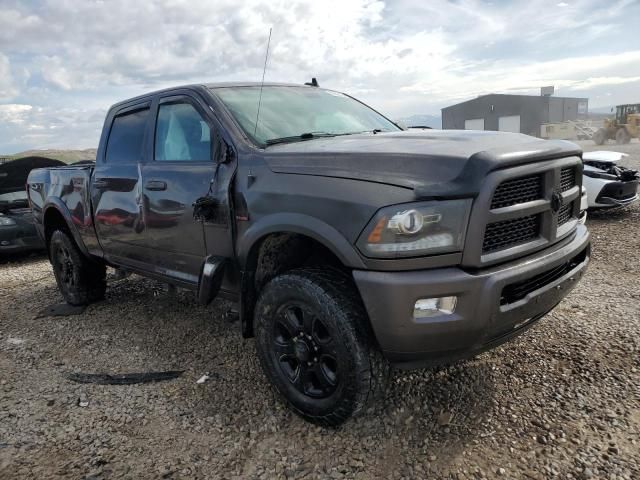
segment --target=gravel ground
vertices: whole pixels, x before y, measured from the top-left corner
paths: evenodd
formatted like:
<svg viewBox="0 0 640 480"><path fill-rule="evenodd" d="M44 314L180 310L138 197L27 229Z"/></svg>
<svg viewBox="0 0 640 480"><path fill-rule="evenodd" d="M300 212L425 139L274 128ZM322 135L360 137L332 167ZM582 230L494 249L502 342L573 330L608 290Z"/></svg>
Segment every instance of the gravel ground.
<svg viewBox="0 0 640 480"><path fill-rule="evenodd" d="M191 294L166 292L160 284L135 276L111 281L106 300L73 317L36 318L38 311L60 300L47 260L40 256L23 257L0 264L0 478L357 478L575 478L640 479L640 318L638 268L640 257L640 206L608 216L591 216L588 222L593 238L593 261L583 281L561 305L521 338L475 359L444 369L394 373L388 397L373 410L335 430L311 426L289 412L270 390L255 359L254 342L241 340L238 323L225 314L231 305L219 301L206 308L197 306ZM70 372L130 372L184 369L182 377L162 383L127 386L82 385L65 379ZM640 142L618 148L632 154L624 163L640 168ZM205 384L195 383L206 372L212 377ZM584 149L604 149L584 143Z"/></svg>

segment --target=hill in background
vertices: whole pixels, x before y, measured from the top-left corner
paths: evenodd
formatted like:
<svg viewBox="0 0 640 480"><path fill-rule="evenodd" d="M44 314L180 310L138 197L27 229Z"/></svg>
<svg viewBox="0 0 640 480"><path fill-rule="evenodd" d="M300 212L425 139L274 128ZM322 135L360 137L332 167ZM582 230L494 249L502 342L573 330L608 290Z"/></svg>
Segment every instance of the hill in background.
<svg viewBox="0 0 640 480"><path fill-rule="evenodd" d="M441 116L422 114L420 115L414 115L398 119L398 121L408 127L411 126L425 126L430 127L436 129L441 129L442 125Z"/></svg>
<svg viewBox="0 0 640 480"><path fill-rule="evenodd" d="M31 156L36 156L49 158L59 160L68 164L74 163L83 160L90 160L95 161L97 149L91 148L92 149L76 150L62 150L54 149L30 150L11 155L0 155L0 158L11 160Z"/></svg>

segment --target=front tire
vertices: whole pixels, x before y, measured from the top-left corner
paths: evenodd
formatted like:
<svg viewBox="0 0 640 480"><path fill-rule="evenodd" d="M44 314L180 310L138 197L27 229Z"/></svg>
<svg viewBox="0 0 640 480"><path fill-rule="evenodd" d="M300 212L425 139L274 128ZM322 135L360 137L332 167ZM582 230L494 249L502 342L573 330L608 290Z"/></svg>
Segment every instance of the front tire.
<svg viewBox="0 0 640 480"><path fill-rule="evenodd" d="M616 133L616 143L619 144L627 144L630 142L631 138L629 134L625 128L619 128Z"/></svg>
<svg viewBox="0 0 640 480"><path fill-rule="evenodd" d="M385 388L389 368L373 339L365 311L356 288L349 277L337 272L311 269L289 271L271 280L260 293L255 312L257 352L265 374L293 411L308 421L325 426L336 426L362 411Z"/></svg>
<svg viewBox="0 0 640 480"><path fill-rule="evenodd" d="M592 138L594 142L598 145L602 145L606 142L607 138L607 133L605 129L601 128L594 133L594 134Z"/></svg>
<svg viewBox="0 0 640 480"><path fill-rule="evenodd" d="M84 256L75 243L69 236L67 232L60 230L55 230L52 235L49 244L49 255L58 287L66 302L72 305L85 305L103 299L106 289L106 269L104 265L92 261Z"/></svg>

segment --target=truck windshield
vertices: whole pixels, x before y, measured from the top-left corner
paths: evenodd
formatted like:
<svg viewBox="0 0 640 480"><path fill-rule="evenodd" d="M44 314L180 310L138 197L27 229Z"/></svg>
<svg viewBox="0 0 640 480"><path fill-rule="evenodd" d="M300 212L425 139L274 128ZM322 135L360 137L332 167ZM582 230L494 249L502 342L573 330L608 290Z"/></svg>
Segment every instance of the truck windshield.
<svg viewBox="0 0 640 480"><path fill-rule="evenodd" d="M263 89L258 122L256 130L256 119L260 89L259 85L245 87L220 87L212 89L229 110L246 134L257 144L283 143L336 135L345 135L370 131L395 131L400 130L396 125L372 109L345 94L313 87L277 86L265 86Z"/></svg>

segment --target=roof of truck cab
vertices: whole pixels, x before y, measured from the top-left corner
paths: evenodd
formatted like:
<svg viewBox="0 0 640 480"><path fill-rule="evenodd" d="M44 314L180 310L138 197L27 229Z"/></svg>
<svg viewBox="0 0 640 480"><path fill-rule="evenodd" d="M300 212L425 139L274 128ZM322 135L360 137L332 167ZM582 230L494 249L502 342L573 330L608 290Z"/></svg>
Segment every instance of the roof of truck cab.
<svg viewBox="0 0 640 480"><path fill-rule="evenodd" d="M211 89L235 87L256 87L262 85L265 87L292 87L315 88L320 88L301 84L279 82L264 82L264 85L260 82L217 82L215 83L193 84L179 85L146 93L138 96L123 100L112 105L111 109L122 106L127 104L145 100L156 95L182 89Z"/></svg>
<svg viewBox="0 0 640 480"><path fill-rule="evenodd" d="M214 83L205 84L204 86L211 89L219 88L238 87L254 87L262 85L266 87L275 86L298 87L315 88L320 88L302 84L287 83L281 82L266 82L263 84L260 82L218 82Z"/></svg>

